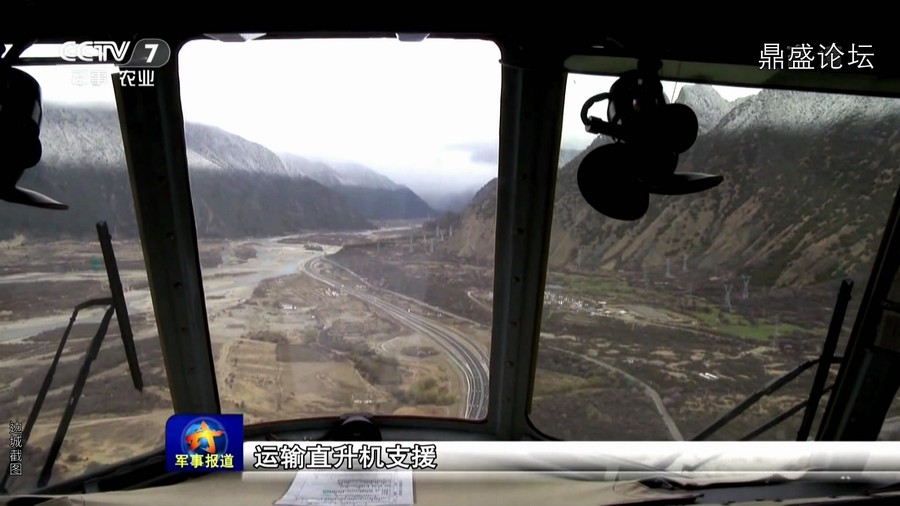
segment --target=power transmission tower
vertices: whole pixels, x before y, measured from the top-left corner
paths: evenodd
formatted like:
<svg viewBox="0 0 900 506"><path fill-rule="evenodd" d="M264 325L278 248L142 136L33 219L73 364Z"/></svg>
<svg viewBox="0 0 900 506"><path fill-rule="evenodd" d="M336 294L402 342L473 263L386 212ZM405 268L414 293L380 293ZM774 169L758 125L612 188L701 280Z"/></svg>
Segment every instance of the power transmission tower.
<svg viewBox="0 0 900 506"><path fill-rule="evenodd" d="M745 300L749 298L749 286L750 276L748 275L743 275L741 276L743 283L744 283L743 288L742 298L745 299Z"/></svg>
<svg viewBox="0 0 900 506"><path fill-rule="evenodd" d="M686 273L688 270L688 254L686 253L684 254L683 255L683 266L682 271Z"/></svg>
<svg viewBox="0 0 900 506"><path fill-rule="evenodd" d="M733 286L731 283L726 283L725 285L724 283L725 293L725 306L728 310L732 310L731 299L731 293Z"/></svg>

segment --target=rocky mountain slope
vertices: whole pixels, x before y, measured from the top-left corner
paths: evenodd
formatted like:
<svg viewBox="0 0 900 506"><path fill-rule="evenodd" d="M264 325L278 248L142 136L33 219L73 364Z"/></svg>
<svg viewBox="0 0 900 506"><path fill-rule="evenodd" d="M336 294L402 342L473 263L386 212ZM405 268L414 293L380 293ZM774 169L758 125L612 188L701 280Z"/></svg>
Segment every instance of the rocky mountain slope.
<svg viewBox="0 0 900 506"><path fill-rule="evenodd" d="M601 216L583 201L575 180L583 152L559 170L550 253L551 269L567 269L580 263L582 270L621 269L665 271L667 263L681 270L686 262L689 270L711 276L753 275L755 282L773 286L805 286L846 276L866 276L900 180L900 100L766 90L725 107L710 87L686 86L678 100L692 105L706 129L680 162L678 171L698 171L725 175L725 183L705 193L675 197L652 196L648 215L636 222L621 222ZM486 258L492 256L496 181L482 189L462 215L460 232L453 237L458 253ZM593 146L610 141L598 137Z"/></svg>
<svg viewBox="0 0 900 506"><path fill-rule="evenodd" d="M194 209L200 237L238 237L283 235L318 229L340 230L372 228L371 224L340 195L318 182L292 173L273 152L262 146L214 127L188 123L185 132ZM41 136L44 153L39 165L27 171L20 182L22 186L42 192L69 205L69 211L49 211L0 202L0 236L7 238L19 232L27 236L59 237L91 237L95 236L94 223L105 219L117 237L136 236L136 224L121 135L115 111L109 108L68 106L45 104Z"/></svg>

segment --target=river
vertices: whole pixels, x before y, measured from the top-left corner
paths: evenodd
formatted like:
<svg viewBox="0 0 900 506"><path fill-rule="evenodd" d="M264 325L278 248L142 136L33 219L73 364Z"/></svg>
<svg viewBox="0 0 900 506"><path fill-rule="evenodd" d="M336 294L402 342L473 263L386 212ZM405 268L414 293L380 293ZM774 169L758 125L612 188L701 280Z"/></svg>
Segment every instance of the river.
<svg viewBox="0 0 900 506"><path fill-rule="evenodd" d="M217 267L203 270L204 289L208 304L222 302L227 304L238 300L248 298L259 284L264 280L296 273L310 257L324 253L305 250L302 244L281 244L282 237L276 238L236 241L228 244L223 252L223 263ZM62 329L67 325L73 308L60 308L55 314L5 322L0 330L0 342L28 338L49 330ZM22 273L0 276L0 285L14 283L55 283L63 281L95 280L102 284L106 279L105 273L93 271L63 273L41 272ZM125 294L130 316L136 316L152 313L152 301L149 288L129 290ZM147 277L145 271L135 270L121 271L123 285L146 283ZM79 312L79 322L98 322L105 308L93 308ZM256 257L244 262L237 259L233 250L246 244L256 248ZM329 254L338 248L328 248ZM217 300L209 300L213 296Z"/></svg>

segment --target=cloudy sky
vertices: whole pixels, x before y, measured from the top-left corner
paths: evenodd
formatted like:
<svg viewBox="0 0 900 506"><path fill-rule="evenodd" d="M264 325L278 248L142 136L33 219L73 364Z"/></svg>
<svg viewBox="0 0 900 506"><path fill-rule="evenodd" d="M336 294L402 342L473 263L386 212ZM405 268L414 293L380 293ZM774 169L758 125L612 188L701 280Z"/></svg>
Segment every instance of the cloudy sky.
<svg viewBox="0 0 900 506"><path fill-rule="evenodd" d="M375 169L398 182L416 189L431 186L452 189L481 185L495 175L501 75L499 50L492 42L430 39L415 43L386 39L356 40L256 41L232 44L209 40L191 42L179 53L183 104L186 119L217 126L280 152L289 152L314 158L356 161ZM91 83L89 77L115 71L112 66L78 67L82 81L77 83L71 67L28 68L41 83L46 101L113 103L113 94L110 82ZM565 147L581 147L591 142L578 117L582 103L591 96L608 89L614 78L569 76L564 132ZM726 99L749 95L757 90L716 87ZM666 93L677 93L677 84L667 83ZM33 55L58 49L34 48Z"/></svg>

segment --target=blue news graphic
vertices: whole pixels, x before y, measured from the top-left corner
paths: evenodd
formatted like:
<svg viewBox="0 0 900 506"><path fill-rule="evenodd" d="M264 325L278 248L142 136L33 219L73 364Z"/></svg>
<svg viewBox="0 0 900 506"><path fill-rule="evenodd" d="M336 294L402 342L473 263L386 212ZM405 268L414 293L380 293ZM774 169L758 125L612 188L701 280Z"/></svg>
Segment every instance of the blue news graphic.
<svg viewBox="0 0 900 506"><path fill-rule="evenodd" d="M176 414L169 418L166 425L166 465L168 471L200 472L219 471L241 471L243 466L243 414Z"/></svg>

